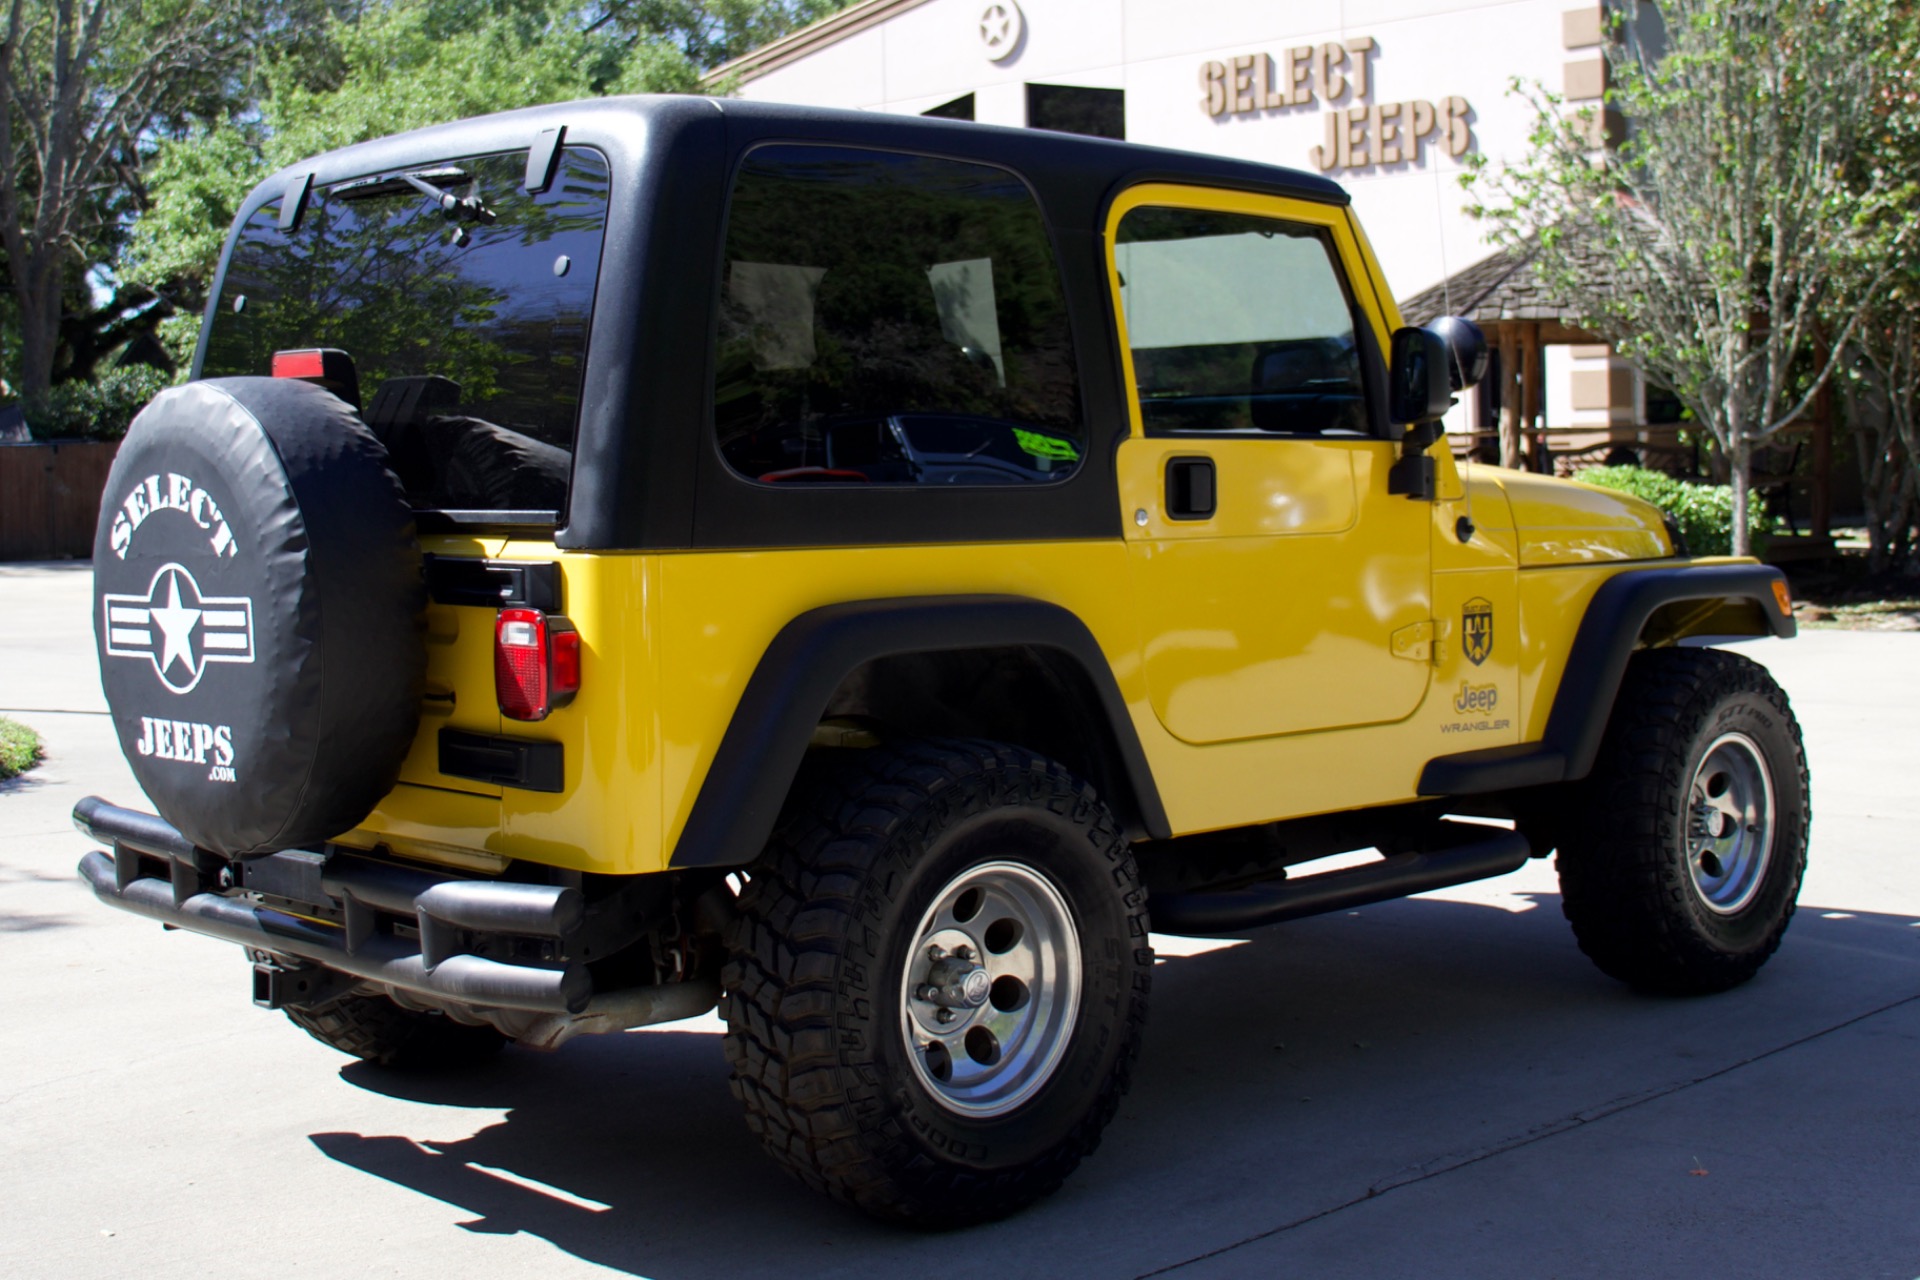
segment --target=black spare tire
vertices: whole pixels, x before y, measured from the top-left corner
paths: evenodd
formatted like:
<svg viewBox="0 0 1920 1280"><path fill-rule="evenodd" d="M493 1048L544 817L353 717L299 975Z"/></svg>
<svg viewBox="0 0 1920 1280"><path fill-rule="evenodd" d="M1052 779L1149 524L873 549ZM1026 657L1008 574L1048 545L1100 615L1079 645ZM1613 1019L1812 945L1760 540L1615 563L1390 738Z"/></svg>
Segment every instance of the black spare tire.
<svg viewBox="0 0 1920 1280"><path fill-rule="evenodd" d="M139 782L165 818L198 847L240 858L320 842L354 828L392 787L417 730L424 673L424 575L411 514L383 447L350 406L322 388L295 379L217 378L164 391L135 418L110 472L96 535L94 620L103 684L123 750Z"/></svg>

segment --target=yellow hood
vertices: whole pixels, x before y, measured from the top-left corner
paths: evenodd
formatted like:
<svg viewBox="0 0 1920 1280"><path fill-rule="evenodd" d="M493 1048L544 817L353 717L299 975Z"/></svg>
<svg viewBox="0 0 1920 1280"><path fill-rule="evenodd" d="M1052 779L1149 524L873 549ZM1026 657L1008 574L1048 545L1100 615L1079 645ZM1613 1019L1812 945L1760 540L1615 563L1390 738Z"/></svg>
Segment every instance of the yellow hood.
<svg viewBox="0 0 1920 1280"><path fill-rule="evenodd" d="M1643 500L1619 492L1524 472L1475 468L1475 478L1492 477L1508 498L1517 537L1521 567L1593 562L1656 559L1675 554L1660 511Z"/></svg>

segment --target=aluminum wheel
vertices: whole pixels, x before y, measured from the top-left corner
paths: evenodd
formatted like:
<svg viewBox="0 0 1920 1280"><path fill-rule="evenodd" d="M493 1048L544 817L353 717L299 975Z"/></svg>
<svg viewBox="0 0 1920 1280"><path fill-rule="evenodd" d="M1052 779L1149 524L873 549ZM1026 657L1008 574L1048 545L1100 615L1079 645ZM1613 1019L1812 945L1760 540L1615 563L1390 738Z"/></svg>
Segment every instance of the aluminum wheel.
<svg viewBox="0 0 1920 1280"><path fill-rule="evenodd" d="M1034 1095L1054 1073L1069 1043L1078 1014L1083 979L1077 928L1062 894L1039 872L1018 863L992 862L968 869L945 887L919 922L903 973L900 1022L910 1061L919 1080L942 1106L961 1115L988 1118L1007 1114Z"/></svg>
<svg viewBox="0 0 1920 1280"><path fill-rule="evenodd" d="M1759 747L1743 733L1727 733L1713 741L1702 758L1690 784L1687 859L1693 885L1704 904L1714 912L1729 916L1748 906L1760 886L1771 856L1775 824L1774 790L1768 767Z"/></svg>

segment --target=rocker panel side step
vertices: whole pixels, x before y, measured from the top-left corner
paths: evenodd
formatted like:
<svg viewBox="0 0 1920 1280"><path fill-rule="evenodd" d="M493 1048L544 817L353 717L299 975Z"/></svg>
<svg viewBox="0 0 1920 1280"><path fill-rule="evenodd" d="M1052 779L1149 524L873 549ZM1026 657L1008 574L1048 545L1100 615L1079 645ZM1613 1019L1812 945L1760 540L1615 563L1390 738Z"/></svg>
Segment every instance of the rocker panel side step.
<svg viewBox="0 0 1920 1280"><path fill-rule="evenodd" d="M1253 928L1382 901L1505 874L1521 867L1532 854L1530 842L1517 831L1455 822L1440 822L1438 848L1390 855L1374 863L1312 875L1267 882L1225 891L1152 895L1149 908L1153 930L1175 935L1204 936L1242 932Z"/></svg>

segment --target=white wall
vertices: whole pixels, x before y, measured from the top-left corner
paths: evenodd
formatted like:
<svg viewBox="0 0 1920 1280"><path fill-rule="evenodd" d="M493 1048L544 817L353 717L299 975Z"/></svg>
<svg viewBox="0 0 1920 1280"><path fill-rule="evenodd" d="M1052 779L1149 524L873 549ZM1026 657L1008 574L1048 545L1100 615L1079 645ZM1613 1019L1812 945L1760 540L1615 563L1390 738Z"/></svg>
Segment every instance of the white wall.
<svg viewBox="0 0 1920 1280"><path fill-rule="evenodd" d="M1325 102L1212 117L1202 108L1201 65L1245 54L1282 55L1288 47L1372 37L1369 92L1361 102L1379 104L1464 98L1471 105L1471 148L1496 162L1523 149L1531 118L1526 106L1507 92L1513 76L1538 79L1557 91L1568 54L1562 47L1561 14L1577 0L1354 0L1325 4L1255 0L1024 0L1025 38L1012 57L991 62L978 31L989 0L931 0L745 85L742 97L914 114L971 91L983 123L1023 124L1025 82L1077 84L1126 90L1128 140L1213 153L1315 171L1312 152L1325 136ZM1416 161L1329 174L1348 188L1396 296L1407 297L1487 254L1479 226L1463 213L1470 198L1457 184L1463 165L1441 146L1426 145ZM1357 102L1351 88L1332 105L1343 108Z"/></svg>

